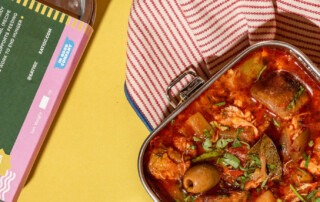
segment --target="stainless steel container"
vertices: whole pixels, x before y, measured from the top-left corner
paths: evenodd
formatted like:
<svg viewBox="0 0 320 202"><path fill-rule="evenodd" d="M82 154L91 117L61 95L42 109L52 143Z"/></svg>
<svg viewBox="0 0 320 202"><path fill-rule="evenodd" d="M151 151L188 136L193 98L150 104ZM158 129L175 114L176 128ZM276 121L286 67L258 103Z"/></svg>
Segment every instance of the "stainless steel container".
<svg viewBox="0 0 320 202"><path fill-rule="evenodd" d="M308 57L295 47L287 43L278 41L266 41L264 42L257 43L249 47L242 52L230 62L223 68L219 71L210 79L204 83L201 78L197 77L191 83L191 87L186 87L180 95L182 103L178 105L174 112L161 123L147 138L144 142L140 150L138 161L138 170L140 179L145 189L154 201L162 201L161 196L157 193L156 189L153 185L149 183L144 170L144 155L149 144L151 140L155 136L180 113L206 90L210 86L228 70L238 63L239 61L250 53L255 50L262 47L269 46L287 49L292 55L298 59L308 72L320 83L320 72L318 68L314 65ZM170 94L170 90L180 79L184 77L184 75L179 78L171 83L167 91L167 97L171 98Z"/></svg>
<svg viewBox="0 0 320 202"><path fill-rule="evenodd" d="M91 25L93 25L95 19L96 11L96 0L46 0L37 0L40 2L57 9L68 14L85 22Z"/></svg>

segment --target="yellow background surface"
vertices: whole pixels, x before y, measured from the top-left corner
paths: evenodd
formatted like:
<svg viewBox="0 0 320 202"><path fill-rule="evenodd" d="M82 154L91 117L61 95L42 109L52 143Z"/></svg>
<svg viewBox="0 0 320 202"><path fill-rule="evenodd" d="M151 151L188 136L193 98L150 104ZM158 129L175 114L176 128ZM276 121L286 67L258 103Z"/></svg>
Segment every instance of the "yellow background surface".
<svg viewBox="0 0 320 202"><path fill-rule="evenodd" d="M95 33L75 74L49 133L26 185L17 202L75 202L135 201L152 201L145 191L140 182L137 170L137 159L140 146L149 133L127 101L124 94L126 55L127 27L132 0L98 0L98 11L95 26Z"/></svg>

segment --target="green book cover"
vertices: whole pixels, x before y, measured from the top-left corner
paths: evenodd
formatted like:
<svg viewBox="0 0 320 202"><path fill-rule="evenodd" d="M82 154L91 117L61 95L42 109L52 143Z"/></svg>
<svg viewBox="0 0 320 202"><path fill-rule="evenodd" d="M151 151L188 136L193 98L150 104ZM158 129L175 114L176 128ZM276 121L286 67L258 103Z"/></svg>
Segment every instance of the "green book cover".
<svg viewBox="0 0 320 202"><path fill-rule="evenodd" d="M0 11L0 122L0 183L0 199L5 202L16 200L29 172L43 140L71 77L91 35L92 31L90 26L65 14L33 0L1 0Z"/></svg>

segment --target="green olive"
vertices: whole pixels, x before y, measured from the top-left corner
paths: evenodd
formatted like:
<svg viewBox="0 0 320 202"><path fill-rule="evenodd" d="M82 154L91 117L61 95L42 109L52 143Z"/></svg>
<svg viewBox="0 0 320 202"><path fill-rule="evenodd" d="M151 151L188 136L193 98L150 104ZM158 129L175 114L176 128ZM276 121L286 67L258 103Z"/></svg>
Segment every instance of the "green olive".
<svg viewBox="0 0 320 202"><path fill-rule="evenodd" d="M186 190L191 193L201 193L207 191L217 185L220 179L220 174L216 167L212 165L206 164L199 164L188 169L183 178L183 185Z"/></svg>

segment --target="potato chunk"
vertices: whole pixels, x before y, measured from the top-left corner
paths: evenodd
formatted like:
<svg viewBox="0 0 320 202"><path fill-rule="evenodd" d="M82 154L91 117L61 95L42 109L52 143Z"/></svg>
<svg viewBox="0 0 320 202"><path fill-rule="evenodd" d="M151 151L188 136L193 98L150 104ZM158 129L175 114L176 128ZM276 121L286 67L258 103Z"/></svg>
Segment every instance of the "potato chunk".
<svg viewBox="0 0 320 202"><path fill-rule="evenodd" d="M267 107L267 108L280 117L287 120L291 118L293 114L300 110L309 100L308 94L305 88L294 76L287 72L283 71L278 71L276 72L272 72L266 77L262 78L253 85L250 91L253 98L260 102Z"/></svg>
<svg viewBox="0 0 320 202"><path fill-rule="evenodd" d="M198 112L190 116L186 122L187 125L190 126L197 135L201 135L205 132L203 131L210 131L212 128L206 119L205 119L201 113Z"/></svg>
<svg viewBox="0 0 320 202"><path fill-rule="evenodd" d="M268 191L263 192L260 196L256 198L256 202L276 202L276 201L275 197L274 197L272 192L268 190Z"/></svg>

